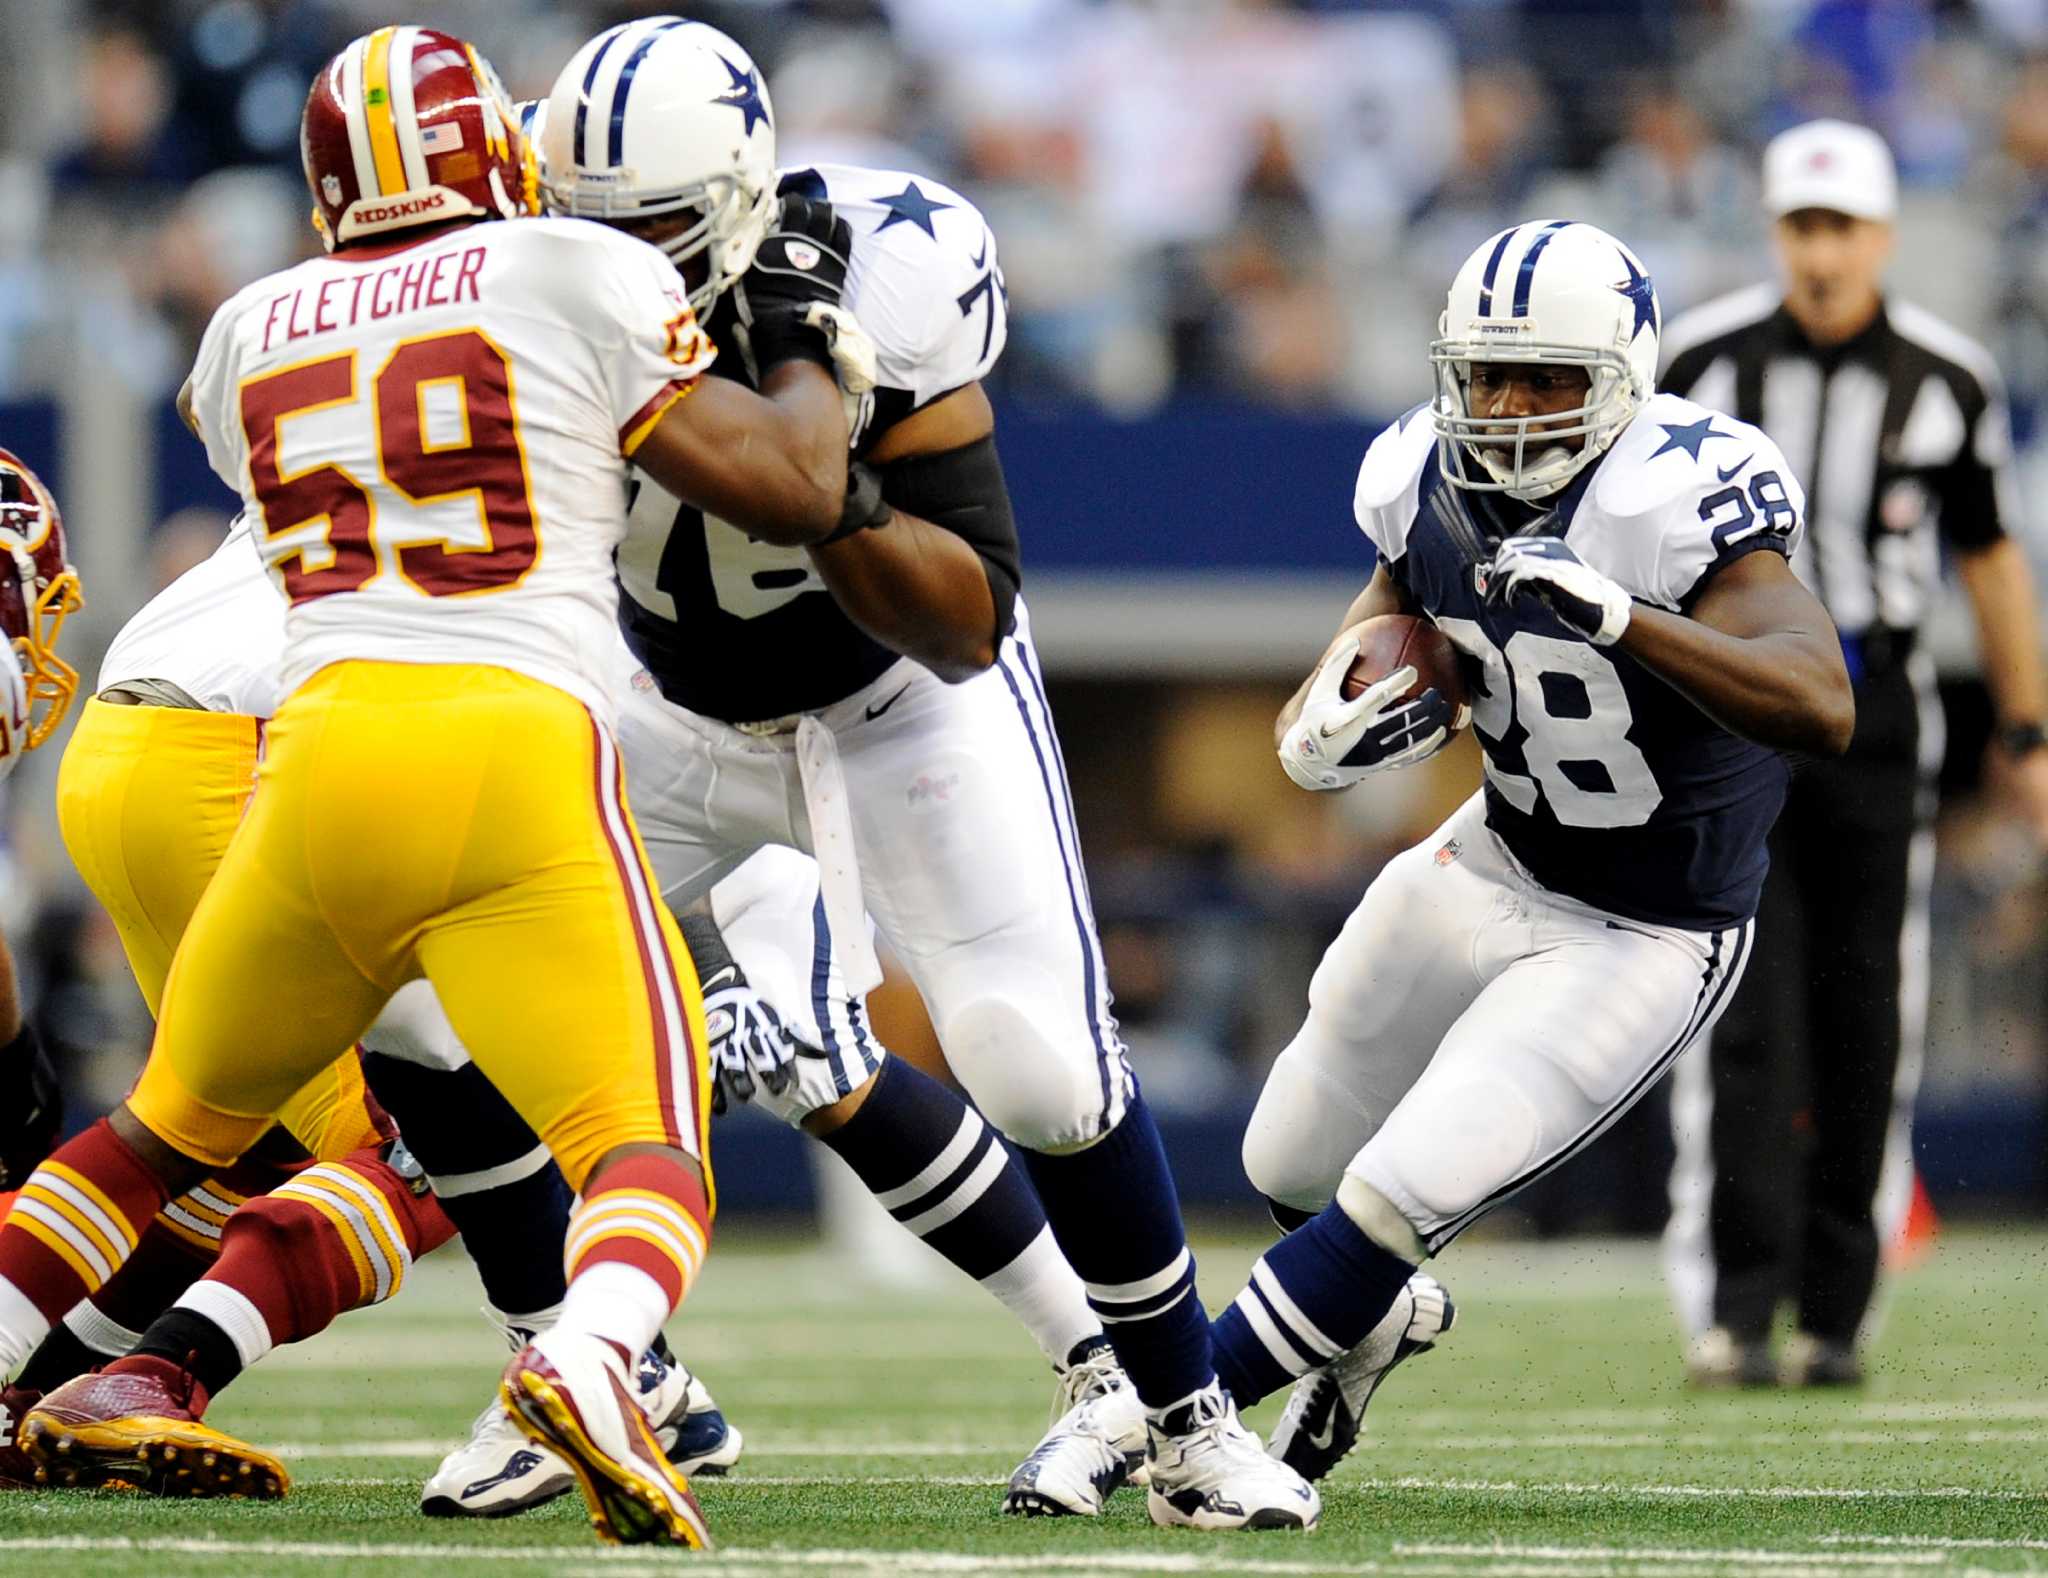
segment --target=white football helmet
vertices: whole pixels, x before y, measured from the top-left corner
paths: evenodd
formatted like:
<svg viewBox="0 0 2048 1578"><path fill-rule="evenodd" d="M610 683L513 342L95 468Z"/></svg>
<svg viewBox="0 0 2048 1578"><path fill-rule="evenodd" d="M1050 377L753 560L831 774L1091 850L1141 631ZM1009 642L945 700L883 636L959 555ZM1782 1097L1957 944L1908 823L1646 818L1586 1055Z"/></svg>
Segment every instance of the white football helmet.
<svg viewBox="0 0 2048 1578"><path fill-rule="evenodd" d="M748 269L777 212L774 121L767 89L751 57L727 35L705 24L660 15L615 26L588 41L562 69L539 117L544 199L554 212L612 223L694 213L697 222L660 246L680 270L699 255L707 257L706 277L690 291L690 304L700 315Z"/></svg>
<svg viewBox="0 0 2048 1578"><path fill-rule="evenodd" d="M1609 234L1589 224L1557 220L1524 223L1493 236L1470 255L1454 279L1430 354L1438 383L1432 414L1443 475L1454 485L1477 492L1504 492L1531 503L1554 495L1612 443L1654 390L1662 315L1653 284L1633 252ZM1584 367L1591 383L1585 405L1548 415L1496 418L1475 417L1469 407L1470 370L1474 363L1538 363ZM1557 440L1583 437L1576 451Z"/></svg>

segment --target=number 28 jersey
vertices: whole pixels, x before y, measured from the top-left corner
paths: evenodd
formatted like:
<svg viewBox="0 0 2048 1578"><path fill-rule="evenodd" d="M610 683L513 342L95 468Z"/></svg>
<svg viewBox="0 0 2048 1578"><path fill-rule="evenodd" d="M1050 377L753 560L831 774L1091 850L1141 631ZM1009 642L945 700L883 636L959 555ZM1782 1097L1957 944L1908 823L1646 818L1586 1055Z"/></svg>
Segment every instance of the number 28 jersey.
<svg viewBox="0 0 2048 1578"><path fill-rule="evenodd" d="M1474 662L1473 720L1483 748L1488 822L1518 861L1546 888L1623 917L1703 931L1735 925L1753 916L1768 865L1766 837L1784 802L1789 770L1780 753L1737 737L1619 648L1597 648L1526 598L1504 608L1483 599L1484 568L1499 537L1478 530L1487 505L1445 483L1425 407L1380 434L1361 467L1355 501L1356 520L1414 603ZM1666 394L1646 403L1608 452L1557 496L1552 518L1540 525L1643 604L1685 614L1721 568L1753 551L1791 555L1803 530L1803 493L1773 442L1757 428Z"/></svg>
<svg viewBox="0 0 2048 1578"><path fill-rule="evenodd" d="M257 281L224 304L208 328L187 391L213 469L247 501L257 548L288 601L282 683L286 696L320 667L342 660L492 664L525 673L578 696L607 720L617 636L612 554L626 533L627 456L662 413L710 367L715 353L693 318L676 270L655 248L601 225L566 218L476 223L393 248L347 248Z"/></svg>

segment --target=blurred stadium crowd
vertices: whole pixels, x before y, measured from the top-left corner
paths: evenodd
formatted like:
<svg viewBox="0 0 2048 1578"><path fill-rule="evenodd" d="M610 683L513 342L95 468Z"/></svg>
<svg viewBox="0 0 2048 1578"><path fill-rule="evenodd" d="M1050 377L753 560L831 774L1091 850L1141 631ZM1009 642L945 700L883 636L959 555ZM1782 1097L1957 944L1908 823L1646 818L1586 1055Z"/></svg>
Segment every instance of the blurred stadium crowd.
<svg viewBox="0 0 2048 1578"><path fill-rule="evenodd" d="M1651 268L1668 314L1769 274L1755 158L1774 131L1821 114L1872 124L1892 142L1905 186L1895 286L1993 347L2009 380L2021 446L2035 447L2048 406L2048 0L756 0L712 0L686 9L741 38L768 71L786 165L830 159L915 169L959 186L984 208L1001 241L1012 319L997 392L1015 405L1087 405L1123 417L1194 399L1325 414L1384 419L1428 393L1423 343L1449 277L1476 238L1535 214L1572 214L1627 237ZM0 7L0 403L48 396L80 367L154 406L176 389L211 311L241 284L316 248L298 167L297 116L310 73L349 36L394 17L389 0L7 0ZM1266 725L1284 688L1244 676L1190 696L1131 681L1069 685L1061 703L1120 1003L1156 1103L1197 1105L1249 1090L1237 1060L1265 1061L1293 1029L1308 968L1373 867L1470 782L1466 755L1374 809L1308 804L1271 771ZM1936 925L1939 942L1929 1102L1963 1112L2024 1111L2048 1133L2048 895L2035 853L1981 782L1982 698L1959 674ZM10 927L32 927L54 1039L83 1050L120 1047L87 1103L117 1095L145 1026L119 989L119 952L68 899L59 854L19 838ZM577 42L607 23L669 7L547 0L423 0L406 16L475 38L521 98L542 94ZM218 518L159 526L147 580L158 584L213 544Z"/></svg>

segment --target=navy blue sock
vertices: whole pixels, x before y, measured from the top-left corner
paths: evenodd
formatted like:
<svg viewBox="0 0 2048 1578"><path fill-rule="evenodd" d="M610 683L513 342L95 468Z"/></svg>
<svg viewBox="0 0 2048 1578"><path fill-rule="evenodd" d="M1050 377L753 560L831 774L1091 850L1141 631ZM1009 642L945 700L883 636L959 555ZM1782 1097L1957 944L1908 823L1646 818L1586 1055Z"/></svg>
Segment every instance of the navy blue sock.
<svg viewBox="0 0 2048 1578"><path fill-rule="evenodd" d="M1160 1137L1141 1094L1133 1093L1122 1122L1087 1150L1065 1155L1024 1152L1024 1161L1064 1255L1087 1287L1089 1301L1140 1397L1151 1409L1165 1409L1213 1380L1209 1321L1195 1292L1195 1262L1187 1246L1175 1186Z"/></svg>
<svg viewBox="0 0 2048 1578"><path fill-rule="evenodd" d="M851 1119L823 1138L894 1216L977 1282L1008 1267L1035 1241L1046 1226L1046 1214L1019 1168L1009 1159L992 1128L955 1093L905 1061L887 1058L865 1100Z"/></svg>
<svg viewBox="0 0 2048 1578"><path fill-rule="evenodd" d="M1357 1345L1385 1315L1416 1267L1373 1242L1335 1202L1272 1246L1258 1262L1245 1289L1213 1324L1214 1360L1220 1380L1243 1409Z"/></svg>
<svg viewBox="0 0 2048 1578"><path fill-rule="evenodd" d="M368 1052L362 1059L369 1090L397 1122L404 1145L435 1185L437 1198L459 1231L492 1305L507 1315L532 1315L559 1305L567 1289L561 1249L574 1196L535 1133L474 1064L451 1072L428 1068Z"/></svg>

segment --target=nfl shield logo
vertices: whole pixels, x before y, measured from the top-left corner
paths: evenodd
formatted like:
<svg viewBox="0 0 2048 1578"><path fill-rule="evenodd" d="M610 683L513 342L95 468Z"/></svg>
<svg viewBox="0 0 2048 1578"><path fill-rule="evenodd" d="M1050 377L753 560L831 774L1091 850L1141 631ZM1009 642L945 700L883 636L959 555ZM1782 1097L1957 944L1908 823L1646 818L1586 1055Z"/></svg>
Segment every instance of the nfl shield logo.
<svg viewBox="0 0 2048 1578"><path fill-rule="evenodd" d="M1458 839L1454 838L1449 840L1434 853L1434 863L1440 867L1446 867L1458 859L1461 853L1461 845Z"/></svg>

